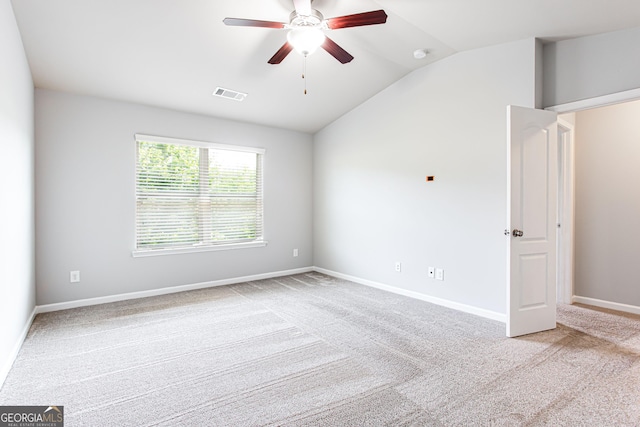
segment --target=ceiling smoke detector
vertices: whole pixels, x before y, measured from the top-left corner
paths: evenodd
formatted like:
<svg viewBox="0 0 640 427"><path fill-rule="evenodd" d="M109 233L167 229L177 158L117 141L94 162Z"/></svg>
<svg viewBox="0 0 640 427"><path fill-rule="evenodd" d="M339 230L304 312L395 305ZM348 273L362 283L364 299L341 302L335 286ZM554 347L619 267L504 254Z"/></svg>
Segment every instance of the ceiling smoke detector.
<svg viewBox="0 0 640 427"><path fill-rule="evenodd" d="M428 54L428 50L426 49L416 49L413 53L414 58L418 60L426 58L426 57Z"/></svg>

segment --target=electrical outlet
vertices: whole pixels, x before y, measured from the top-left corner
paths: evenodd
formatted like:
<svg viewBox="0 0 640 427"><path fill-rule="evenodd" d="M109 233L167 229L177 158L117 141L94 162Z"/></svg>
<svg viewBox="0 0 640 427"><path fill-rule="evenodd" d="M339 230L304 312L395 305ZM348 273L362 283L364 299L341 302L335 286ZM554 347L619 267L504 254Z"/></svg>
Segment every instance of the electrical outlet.
<svg viewBox="0 0 640 427"><path fill-rule="evenodd" d="M440 268L437 268L435 271L435 276L436 280L440 280L443 281L444 279L444 270Z"/></svg>
<svg viewBox="0 0 640 427"><path fill-rule="evenodd" d="M401 262L397 261L396 263L395 261L395 271L397 272L401 272Z"/></svg>
<svg viewBox="0 0 640 427"><path fill-rule="evenodd" d="M80 272L78 271L70 271L70 283L76 283L80 282Z"/></svg>
<svg viewBox="0 0 640 427"><path fill-rule="evenodd" d="M433 267L428 267L428 277L431 278L435 278L435 268Z"/></svg>
<svg viewBox="0 0 640 427"><path fill-rule="evenodd" d="M296 248L297 249L293 249L293 257L298 257L299 253L298 249Z"/></svg>

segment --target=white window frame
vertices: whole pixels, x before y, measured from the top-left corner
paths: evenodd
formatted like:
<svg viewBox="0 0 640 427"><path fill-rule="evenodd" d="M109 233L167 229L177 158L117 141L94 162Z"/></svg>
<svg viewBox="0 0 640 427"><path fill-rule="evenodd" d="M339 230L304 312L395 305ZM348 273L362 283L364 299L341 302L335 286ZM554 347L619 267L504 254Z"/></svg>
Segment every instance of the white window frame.
<svg viewBox="0 0 640 427"><path fill-rule="evenodd" d="M240 146L193 140L147 135L142 134L135 134L134 141L137 147L138 141L164 144L183 145L202 148L256 153L262 156L261 174L262 190L262 212L259 213L262 220L262 236L255 240L247 242L241 242L206 244L206 243L193 246L177 247L171 248L139 249L136 247L132 252L132 257L142 257L216 251L263 247L269 243L264 239L265 232L264 221L264 157L266 150L262 148ZM137 176L138 156L136 151L135 162L135 178L137 181ZM137 224L137 187L136 189L135 201L136 205L135 223ZM137 245L136 227L134 225L134 246Z"/></svg>

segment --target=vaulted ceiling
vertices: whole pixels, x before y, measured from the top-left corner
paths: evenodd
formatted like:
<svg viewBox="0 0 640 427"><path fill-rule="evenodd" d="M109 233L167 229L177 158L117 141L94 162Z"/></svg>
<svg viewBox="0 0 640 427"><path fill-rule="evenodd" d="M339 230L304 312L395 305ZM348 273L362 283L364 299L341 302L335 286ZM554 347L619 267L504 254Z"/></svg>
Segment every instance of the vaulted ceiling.
<svg viewBox="0 0 640 427"><path fill-rule="evenodd" d="M286 30L224 26L224 17L246 18L287 22L294 7L290 0L11 0L36 87L114 99L313 133L317 131L412 71L460 51L532 37L552 41L640 26L640 0L314 0L312 5L328 18L384 8L388 16L387 24L327 31L332 39L356 58L344 66L321 49L307 58L305 81L301 77L305 64L302 56L292 53L278 66L266 63L286 40ZM249 94L242 102L211 96L218 86ZM415 60L412 53L417 49L427 49L430 53L425 59Z"/></svg>

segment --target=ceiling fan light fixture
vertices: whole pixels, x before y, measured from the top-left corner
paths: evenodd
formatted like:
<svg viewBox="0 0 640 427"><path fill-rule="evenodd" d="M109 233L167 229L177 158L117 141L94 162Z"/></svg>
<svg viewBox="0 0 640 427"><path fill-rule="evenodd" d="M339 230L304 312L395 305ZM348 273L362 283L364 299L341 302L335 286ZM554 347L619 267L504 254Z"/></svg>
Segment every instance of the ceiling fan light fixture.
<svg viewBox="0 0 640 427"><path fill-rule="evenodd" d="M325 35L321 28L313 26L302 26L291 29L287 35L288 41L294 49L305 57L311 54L325 42Z"/></svg>

